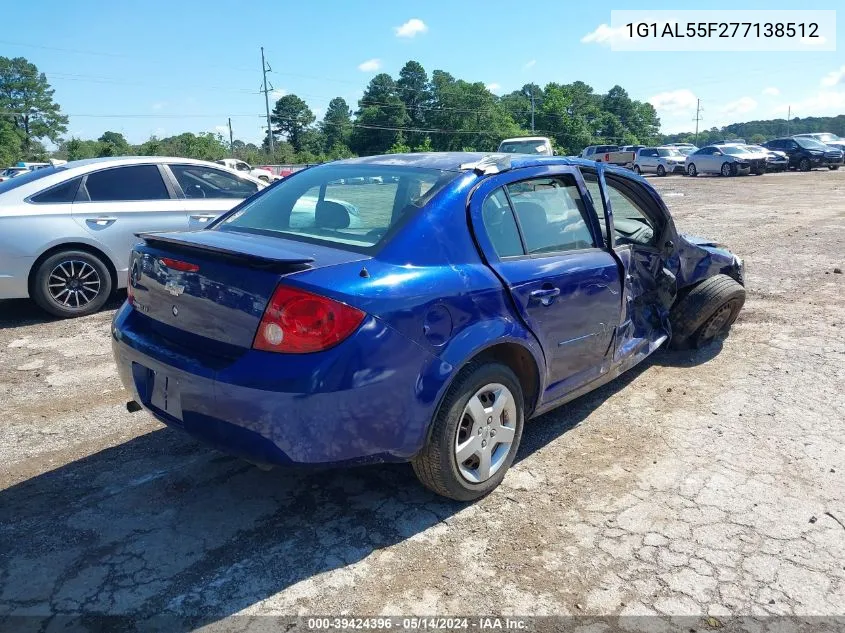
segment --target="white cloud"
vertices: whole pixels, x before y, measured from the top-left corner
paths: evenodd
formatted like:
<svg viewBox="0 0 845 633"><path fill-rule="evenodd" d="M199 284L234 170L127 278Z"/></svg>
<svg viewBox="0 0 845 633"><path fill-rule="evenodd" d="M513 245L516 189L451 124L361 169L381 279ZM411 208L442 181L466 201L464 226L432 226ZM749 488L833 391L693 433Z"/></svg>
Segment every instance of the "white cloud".
<svg viewBox="0 0 845 633"><path fill-rule="evenodd" d="M750 97L746 96L734 101L727 103L722 109L723 112L729 115L745 114L757 108L757 101Z"/></svg>
<svg viewBox="0 0 845 633"><path fill-rule="evenodd" d="M270 92L270 96L272 100L277 100L286 95L287 93L285 90L281 89L275 89Z"/></svg>
<svg viewBox="0 0 845 633"><path fill-rule="evenodd" d="M369 60L365 61L358 65L358 69L363 72L375 72L381 68L381 60L377 58L374 58Z"/></svg>
<svg viewBox="0 0 845 633"><path fill-rule="evenodd" d="M845 66L841 66L838 70L834 70L823 77L820 84L825 87L832 87L845 82Z"/></svg>
<svg viewBox="0 0 845 633"><path fill-rule="evenodd" d="M151 109L154 111L160 111L167 105L166 102L156 102L151 105Z"/></svg>
<svg viewBox="0 0 845 633"><path fill-rule="evenodd" d="M649 98L648 101L658 112L675 113L695 109L697 102L697 97L690 89L679 89L672 91L668 91L657 94Z"/></svg>
<svg viewBox="0 0 845 633"><path fill-rule="evenodd" d="M428 26L420 19L416 18L412 18L400 26L393 28L397 37L408 38L413 38L418 34L422 34L428 32Z"/></svg>
<svg viewBox="0 0 845 633"><path fill-rule="evenodd" d="M776 87L767 87L762 90L762 94L764 95L771 96L777 96L780 94L780 90Z"/></svg>
<svg viewBox="0 0 845 633"><path fill-rule="evenodd" d="M845 108L845 90L821 90L814 94L800 101L780 105L774 108L774 112L784 116L789 112L790 107L792 116L808 117L809 116L834 116L842 113Z"/></svg>
<svg viewBox="0 0 845 633"><path fill-rule="evenodd" d="M486 84L486 89L491 92L495 93L501 90L501 88L500 84L494 82L492 83Z"/></svg>
<svg viewBox="0 0 845 633"><path fill-rule="evenodd" d="M527 70L535 66L536 62L536 59L533 59L524 64L523 68Z"/></svg>
<svg viewBox="0 0 845 633"><path fill-rule="evenodd" d="M586 44L593 43L606 46L610 46L613 40L621 38L625 36L624 31L624 27L613 28L603 22L594 30L583 36L580 41Z"/></svg>

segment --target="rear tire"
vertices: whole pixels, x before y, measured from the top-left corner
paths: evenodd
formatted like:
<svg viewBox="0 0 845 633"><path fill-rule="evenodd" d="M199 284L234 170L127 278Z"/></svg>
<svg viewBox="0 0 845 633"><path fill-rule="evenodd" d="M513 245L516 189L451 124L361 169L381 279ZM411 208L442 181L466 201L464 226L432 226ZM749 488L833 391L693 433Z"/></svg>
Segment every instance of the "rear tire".
<svg viewBox="0 0 845 633"><path fill-rule="evenodd" d="M727 275L719 274L705 280L694 287L674 305L670 313L670 321L672 328L672 338L670 344L673 349L698 348L705 346L721 333L727 331L735 321L745 302L746 292L743 286Z"/></svg>
<svg viewBox="0 0 845 633"><path fill-rule="evenodd" d="M416 475L423 485L440 495L459 501L472 501L487 495L501 483L518 450L524 423L524 402L519 380L507 366L494 362L474 361L462 369L444 398L433 421L429 440L411 463Z"/></svg>
<svg viewBox="0 0 845 633"><path fill-rule="evenodd" d="M832 171L838 170L840 166L838 165L828 165L829 169Z"/></svg>
<svg viewBox="0 0 845 633"><path fill-rule="evenodd" d="M74 250L65 250L50 256L40 264L33 278L32 297L38 306L53 315L63 318L68 318L89 315L101 309L112 293L112 279L108 267L100 258L86 251Z"/></svg>

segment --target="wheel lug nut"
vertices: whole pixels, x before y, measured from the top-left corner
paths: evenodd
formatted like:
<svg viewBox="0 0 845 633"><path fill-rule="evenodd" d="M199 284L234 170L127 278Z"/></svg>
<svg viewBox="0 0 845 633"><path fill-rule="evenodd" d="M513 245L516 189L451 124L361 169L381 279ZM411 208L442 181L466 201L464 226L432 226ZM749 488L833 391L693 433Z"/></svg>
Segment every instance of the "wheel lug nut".
<svg viewBox="0 0 845 633"><path fill-rule="evenodd" d="M481 444L482 448L485 448L487 444L486 440L483 440Z"/></svg>
<svg viewBox="0 0 845 633"><path fill-rule="evenodd" d="M479 428L478 431L478 435L481 435L483 431L483 429Z"/></svg>
<svg viewBox="0 0 845 633"><path fill-rule="evenodd" d="M493 419L492 417L488 417L487 422L488 424L492 423Z"/></svg>
<svg viewBox="0 0 845 633"><path fill-rule="evenodd" d="M490 432L490 436L493 437L496 435L496 431L495 430L491 430Z"/></svg>

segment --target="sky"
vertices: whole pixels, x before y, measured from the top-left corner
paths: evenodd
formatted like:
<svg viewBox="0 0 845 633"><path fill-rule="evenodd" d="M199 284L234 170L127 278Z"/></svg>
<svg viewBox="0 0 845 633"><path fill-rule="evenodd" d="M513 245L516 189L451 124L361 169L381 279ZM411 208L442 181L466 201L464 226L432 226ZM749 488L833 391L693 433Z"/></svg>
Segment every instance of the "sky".
<svg viewBox="0 0 845 633"><path fill-rule="evenodd" d="M343 96L354 110L367 82L380 71L396 76L407 60L418 60L429 73L438 68L467 81L483 81L494 93L503 94L530 83L585 81L601 93L619 83L634 99L650 101L656 108L665 133L693 130L697 99L701 100L703 128L756 119L785 117L790 106L793 117L845 114L845 52L612 52L608 30L611 9L678 9L678 2L584 2L542 0L527 4L493 0L482 3L435 0L420 2L324 0L320 2L157 0L139 2L40 0L36 6L21 2L5 3L0 24L0 56L24 56L45 72L64 113L70 116L68 136L97 139L105 130L121 131L131 143L186 132L228 132L227 121L231 117L235 138L258 143L263 137L264 116L260 48L265 48L273 99L292 92L305 99L319 120L332 97ZM837 9L837 31L844 34L845 6L834 0L796 4L774 0L741 3L710 0L707 9Z"/></svg>

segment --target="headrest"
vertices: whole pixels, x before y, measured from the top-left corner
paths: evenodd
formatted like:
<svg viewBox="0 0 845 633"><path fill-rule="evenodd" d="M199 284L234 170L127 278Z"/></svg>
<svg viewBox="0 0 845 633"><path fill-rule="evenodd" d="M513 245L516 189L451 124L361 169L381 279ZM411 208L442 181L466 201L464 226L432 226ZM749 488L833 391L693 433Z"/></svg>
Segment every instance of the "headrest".
<svg viewBox="0 0 845 633"><path fill-rule="evenodd" d="M343 205L337 202L323 200L317 203L315 211L315 225L321 228L340 229L349 227L350 222L350 217L347 208Z"/></svg>

